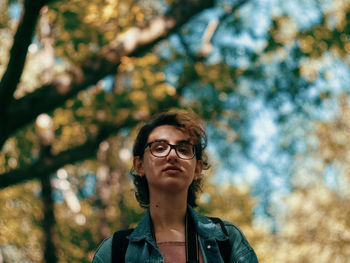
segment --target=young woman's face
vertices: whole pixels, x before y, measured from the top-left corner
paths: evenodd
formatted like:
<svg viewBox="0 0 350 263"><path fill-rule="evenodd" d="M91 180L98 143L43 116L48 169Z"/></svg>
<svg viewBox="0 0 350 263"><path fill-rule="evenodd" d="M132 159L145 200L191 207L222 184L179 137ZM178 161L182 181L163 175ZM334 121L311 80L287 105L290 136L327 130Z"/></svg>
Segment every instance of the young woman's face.
<svg viewBox="0 0 350 263"><path fill-rule="evenodd" d="M165 191L174 193L183 191L187 193L187 191L192 181L200 177L203 165L201 161L197 161L195 155L192 159L186 160L182 159L176 154L175 149L172 149L168 155L164 157L155 157L151 152L149 146L145 150L142 161L139 157L135 157L134 162L134 167L137 173L142 176L146 176L150 191ZM149 143L155 141L163 141L173 145L177 145L186 142L190 142L189 135L176 127L169 125L163 125L155 128L150 134L147 142Z"/></svg>

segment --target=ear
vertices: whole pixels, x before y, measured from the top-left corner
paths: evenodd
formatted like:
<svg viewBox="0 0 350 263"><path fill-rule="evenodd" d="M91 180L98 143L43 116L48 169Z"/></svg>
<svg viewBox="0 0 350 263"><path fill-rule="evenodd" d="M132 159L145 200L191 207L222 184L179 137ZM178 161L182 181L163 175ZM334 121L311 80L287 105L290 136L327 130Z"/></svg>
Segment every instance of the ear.
<svg viewBox="0 0 350 263"><path fill-rule="evenodd" d="M203 167L203 161L201 160L197 160L195 170L194 180L196 180L200 178L201 176L202 171Z"/></svg>
<svg viewBox="0 0 350 263"><path fill-rule="evenodd" d="M139 156L135 156L137 157L134 157L133 161L133 165L134 169L137 173L138 175L143 176L145 175L143 165L143 163L142 158L141 160Z"/></svg>

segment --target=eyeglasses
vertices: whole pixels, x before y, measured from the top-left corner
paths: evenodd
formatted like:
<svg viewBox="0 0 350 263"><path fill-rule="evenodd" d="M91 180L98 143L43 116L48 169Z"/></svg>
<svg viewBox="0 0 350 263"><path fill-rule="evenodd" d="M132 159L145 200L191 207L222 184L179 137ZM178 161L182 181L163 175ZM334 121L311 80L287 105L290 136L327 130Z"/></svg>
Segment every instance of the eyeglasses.
<svg viewBox="0 0 350 263"><path fill-rule="evenodd" d="M168 142L164 141L157 141L157 140L151 142L147 144L145 148L149 147L150 149L151 154L156 157L160 158L168 156L172 149L175 149L175 151L178 157L185 160L189 160L193 158L195 154L194 147L191 143L186 142L175 145L169 144Z"/></svg>

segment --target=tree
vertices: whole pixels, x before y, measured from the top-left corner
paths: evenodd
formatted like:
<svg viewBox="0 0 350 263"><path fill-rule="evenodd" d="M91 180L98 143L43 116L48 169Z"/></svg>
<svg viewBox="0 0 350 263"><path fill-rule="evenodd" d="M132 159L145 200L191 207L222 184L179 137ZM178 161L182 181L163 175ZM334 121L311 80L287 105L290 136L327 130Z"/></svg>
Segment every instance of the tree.
<svg viewBox="0 0 350 263"><path fill-rule="evenodd" d="M228 183L219 185L219 186L212 183L209 176L205 182L203 192L199 199L199 211L208 216L219 217L230 222L233 222L242 229L248 240L258 256L259 262L273 262L273 251L269 249L273 241L273 237L269 232L267 227L263 228L255 225L254 220L253 212L256 201L251 196L251 190L246 186L234 186Z"/></svg>
<svg viewBox="0 0 350 263"><path fill-rule="evenodd" d="M58 75L32 93L18 99L12 98L23 69L28 47L32 38L40 9L49 2L43 1L33 1L27 0L24 4L23 13L14 40L8 66L0 83L1 125L1 145L3 145L6 139L17 130L32 121L41 113L50 111L75 95L81 90L95 83L105 76L115 74L117 67L120 63L123 56L136 56L184 24L192 15L214 4L210 1L203 1L199 3L195 1L178 2L167 14L158 16L149 21L144 26L133 27L106 46L99 53L83 62L80 66L76 66L68 71ZM123 125L114 123L112 128L106 124L98 130L94 137L87 141L84 147L79 147L62 153L55 158L55 165L46 165L40 160L31 166L31 170L20 170L2 175L0 185L3 187L29 179L28 174L32 174L33 177L39 177L43 174L48 174L60 167L67 162L68 155L79 157L78 161L92 155L98 144L110 134L120 127L126 126L132 119L128 116L124 116ZM70 161L77 161L73 157ZM41 101L43 97L47 98Z"/></svg>
<svg viewBox="0 0 350 263"><path fill-rule="evenodd" d="M348 70L348 40L344 32L348 32L350 5L339 0L326 5L324 1L261 1L257 0L237 1L157 1L95 0L87 2L83 0L64 1L24 0L21 19L15 35L14 7L22 5L15 0L1 5L0 32L2 39L0 50L0 71L4 73L0 83L0 187L3 194L11 193L9 199L20 200L22 192L32 196L37 203L29 209L37 216L30 228L36 230L43 214L34 209L39 206L38 192L29 190L36 182L23 183L29 180L53 178L55 197L65 195L66 204L54 204L58 237L55 242L83 248L74 256L68 245L57 251L59 259L87 261L85 254L91 255L97 243L114 229L136 222L141 214L130 200L128 181L123 177L130 166L120 157L127 152L125 145L134 134L134 128L137 123L154 112L173 107L190 107L206 119L211 143L210 154L216 158L214 162L230 172L229 181L249 174L244 168L254 166L263 174L253 183L252 191L259 200L254 208L255 214L264 213L275 217L270 211L277 180L290 184L293 173L291 164L295 154L300 154L305 135L310 131L309 123L317 117L314 110L327 108L327 101L343 91L350 79ZM45 150L35 124L39 116L49 117L53 124L53 140ZM271 135L272 144L256 146L256 129L266 133L272 127L277 131ZM90 197L82 194L89 180L96 181L96 191ZM252 204L247 200L242 205L248 213L239 220L251 223ZM92 231L77 223L71 227L67 224L73 217L76 222L94 222ZM270 117L270 124L256 125L263 111ZM1 220L8 221L3 214L17 215L11 206L1 213ZM79 244L78 236L85 236L89 243ZM44 234L38 238L35 244L42 242ZM251 239L259 240L260 232ZM239 196L248 200L248 193ZM63 179L58 176L66 173L67 177ZM262 242L260 248L266 248L266 243ZM115 209L110 200L118 204ZM38 256L31 261L40 261ZM12 37L13 45L9 53Z"/></svg>
<svg viewBox="0 0 350 263"><path fill-rule="evenodd" d="M282 262L328 262L332 260L339 262L347 262L350 257L350 230L348 221L350 214L348 198L339 196L321 183L315 185L306 189L297 189L286 199L289 210L286 224L277 235L275 243L272 245L275 252L274 260Z"/></svg>
<svg viewBox="0 0 350 263"><path fill-rule="evenodd" d="M314 123L313 133L308 136L308 151L302 156L295 156L299 165L293 179L294 190L285 200L285 212L278 217L282 222L280 231L275 235L271 250L276 251L274 259L281 262L327 262L331 261L346 262L350 259L350 229L349 220L350 216L349 195L349 169L347 159L349 148L348 124L349 112L348 100L346 95L342 94L339 99L339 108L330 120L318 121ZM303 164L300 159L308 159Z"/></svg>
<svg viewBox="0 0 350 263"><path fill-rule="evenodd" d="M1 106L0 117L1 128L0 133L0 146L20 128L32 123L37 116L42 117L41 113L52 111L80 91L95 83L105 76L115 74L122 58L127 55L136 56L146 51L170 33L174 32L192 16L201 10L212 5L211 1L177 3L165 14L156 16L140 25L130 28L123 34L107 45L99 52L86 57L84 61L61 74L52 75L52 63L43 68L40 87L36 87L35 91L18 99L13 98L23 70L27 55L27 51L35 31L35 26L40 12L42 12L40 34L42 47L41 51L44 63L47 55L54 59L49 25L46 5L50 1L35 1L25 0L22 14L10 53L9 62L0 83L0 102ZM29 162L29 166L12 171L3 170L0 184L2 188L27 180L41 178L45 210L43 222L47 231L45 255L45 261L50 262L57 261L51 238L56 233L49 231L54 225L54 215L51 194L52 189L49 178L50 174L65 164L81 160L93 156L102 141L123 127L126 127L134 122L130 113L125 111L119 115L123 117L109 123L105 121L96 122L88 127L95 130L82 144L66 151L55 152L54 135L52 135L49 143L45 142L47 135L43 130L44 147L36 160ZM124 95L119 106L129 102ZM25 132L30 134L32 127L28 130L24 127ZM39 137L33 143L38 147ZM47 114L45 119L52 120ZM46 100L40 100L44 96ZM21 139L21 133L17 136Z"/></svg>

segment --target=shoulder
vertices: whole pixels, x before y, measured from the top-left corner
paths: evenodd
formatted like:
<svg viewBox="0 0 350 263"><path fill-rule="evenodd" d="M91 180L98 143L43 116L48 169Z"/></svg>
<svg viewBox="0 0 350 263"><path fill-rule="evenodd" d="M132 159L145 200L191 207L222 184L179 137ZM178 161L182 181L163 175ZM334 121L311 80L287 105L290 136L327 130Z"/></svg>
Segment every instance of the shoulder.
<svg viewBox="0 0 350 263"><path fill-rule="evenodd" d="M246 241L248 244L248 242L245 236L242 231L235 223L227 221L223 221L225 227L228 233L229 238L232 239L237 242L241 242Z"/></svg>
<svg viewBox="0 0 350 263"><path fill-rule="evenodd" d="M218 240L220 249L223 248L224 254L229 256L230 259L229 262L240 263L258 263L257 257L253 249L249 243L247 239L239 227L235 224L231 222L225 221L220 220L222 219L210 217L213 223L215 223L217 227L221 228L221 232L227 237L222 241Z"/></svg>
<svg viewBox="0 0 350 263"><path fill-rule="evenodd" d="M107 238L106 238L99 246L96 252L95 253L92 263L100 263L111 262L112 242L112 236Z"/></svg>
<svg viewBox="0 0 350 263"><path fill-rule="evenodd" d="M249 243L247 239L240 228L235 224L231 222L225 221L223 221L225 227L228 235L230 244L232 248L232 252L231 256L232 262L258 262L256 255L253 249Z"/></svg>

